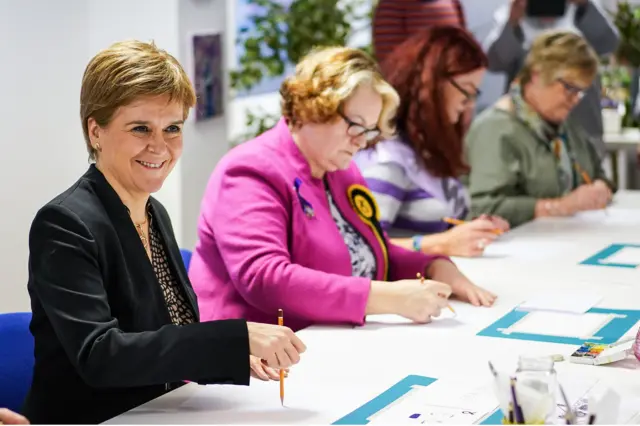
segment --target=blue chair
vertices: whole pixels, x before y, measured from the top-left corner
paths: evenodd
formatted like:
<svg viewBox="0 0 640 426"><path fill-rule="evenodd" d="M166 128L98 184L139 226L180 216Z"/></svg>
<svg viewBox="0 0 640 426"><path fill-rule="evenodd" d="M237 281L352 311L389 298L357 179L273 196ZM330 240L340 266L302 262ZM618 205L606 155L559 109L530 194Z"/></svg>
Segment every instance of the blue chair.
<svg viewBox="0 0 640 426"><path fill-rule="evenodd" d="M29 330L29 324L31 320L32 314L28 312L12 313L0 314L0 407L4 407L14 411L19 412L31 384L34 364L34 342L33 337Z"/></svg>
<svg viewBox="0 0 640 426"><path fill-rule="evenodd" d="M184 249L180 249L180 250L185 268L188 273L190 264L191 261L192 253L190 250Z"/></svg>

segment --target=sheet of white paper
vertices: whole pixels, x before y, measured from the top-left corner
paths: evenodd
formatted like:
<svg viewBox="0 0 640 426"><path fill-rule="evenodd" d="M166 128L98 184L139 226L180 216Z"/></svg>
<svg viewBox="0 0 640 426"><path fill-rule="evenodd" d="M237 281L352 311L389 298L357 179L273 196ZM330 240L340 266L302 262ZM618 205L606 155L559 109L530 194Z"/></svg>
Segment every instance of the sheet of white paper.
<svg viewBox="0 0 640 426"><path fill-rule="evenodd" d="M604 263L617 264L636 265L640 265L640 247L625 247L608 257L603 261Z"/></svg>
<svg viewBox="0 0 640 426"><path fill-rule="evenodd" d="M588 223L619 225L629 225L640 224L640 215L637 210L611 207L604 210L598 210L581 212L575 215L572 220Z"/></svg>
<svg viewBox="0 0 640 426"><path fill-rule="evenodd" d="M467 383L441 379L426 387L416 386L407 394L368 419L371 424L470 424L478 421L496 409L498 405L497 400L490 385L470 387Z"/></svg>
<svg viewBox="0 0 640 426"><path fill-rule="evenodd" d="M575 247L574 243L547 240L515 239L499 240L494 242L487 246L483 254L484 258L512 258L524 260L541 260L559 255L559 254L569 252Z"/></svg>
<svg viewBox="0 0 640 426"><path fill-rule="evenodd" d="M584 313L598 304L602 300L603 296L597 292L581 289L576 289L571 291L555 290L554 291L537 295L527 300L518 307L519 310L536 311L550 311L571 313L580 314Z"/></svg>
<svg viewBox="0 0 640 426"><path fill-rule="evenodd" d="M572 337L588 340L597 335L598 331L614 317L609 314L590 313L582 314L576 314L541 311L535 311L529 313L521 320L502 332L507 333L513 332L553 336Z"/></svg>
<svg viewBox="0 0 640 426"><path fill-rule="evenodd" d="M374 315L367 315L366 320L366 324L372 325L381 324L398 324L413 325L417 326L421 325L409 319L403 317L399 315L389 314L378 314ZM447 308L444 308L441 312L440 316L432 318L432 322L449 319L457 317L457 313L455 314Z"/></svg>

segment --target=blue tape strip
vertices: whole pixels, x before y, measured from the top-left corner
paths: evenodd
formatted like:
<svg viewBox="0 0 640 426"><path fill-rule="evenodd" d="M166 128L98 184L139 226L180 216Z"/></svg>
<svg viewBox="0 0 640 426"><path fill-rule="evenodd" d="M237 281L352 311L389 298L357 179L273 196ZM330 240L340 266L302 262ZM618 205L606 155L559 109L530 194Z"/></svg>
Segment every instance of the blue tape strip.
<svg viewBox="0 0 640 426"><path fill-rule="evenodd" d="M502 425L503 415L502 410L498 409L478 424L487 425Z"/></svg>
<svg viewBox="0 0 640 426"><path fill-rule="evenodd" d="M526 311L513 310L476 335L481 336L524 340L581 346L585 341L585 339L572 337L554 336L514 332L505 333L503 332L530 313ZM622 310L598 308L592 308L587 313L614 314L617 316L596 332L594 342L605 344L611 344L621 339L640 319L640 311L636 310Z"/></svg>
<svg viewBox="0 0 640 426"><path fill-rule="evenodd" d="M621 250L627 248L640 248L640 245L634 244L611 244L611 245L602 250L594 255L579 263L582 265L599 266L608 267L625 268L629 268L633 269L639 267L640 263L636 264L629 264L611 263L607 261L608 258L616 253Z"/></svg>
<svg viewBox="0 0 640 426"><path fill-rule="evenodd" d="M365 425L369 423L369 418L375 414L393 403L411 391L414 386L428 386L438 379L417 375L411 375L406 377L378 396L332 424L337 425Z"/></svg>

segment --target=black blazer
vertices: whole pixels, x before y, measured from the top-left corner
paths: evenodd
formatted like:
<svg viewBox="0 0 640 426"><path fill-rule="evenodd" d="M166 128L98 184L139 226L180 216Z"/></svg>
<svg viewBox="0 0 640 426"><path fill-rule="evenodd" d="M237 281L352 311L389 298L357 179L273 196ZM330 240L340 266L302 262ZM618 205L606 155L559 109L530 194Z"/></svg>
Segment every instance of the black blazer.
<svg viewBox="0 0 640 426"><path fill-rule="evenodd" d="M74 185L42 208L33 221L29 237L29 290L33 315L30 327L35 339L35 361L33 381L22 412L34 423L100 423L178 387L186 380L202 383L227 383L248 385L250 372L248 332L245 320L228 320L175 326L171 322L162 292L146 253L125 206L99 170L93 165ZM198 317L197 301L184 267L167 212L159 202L151 198L150 207L167 250L170 265Z"/></svg>

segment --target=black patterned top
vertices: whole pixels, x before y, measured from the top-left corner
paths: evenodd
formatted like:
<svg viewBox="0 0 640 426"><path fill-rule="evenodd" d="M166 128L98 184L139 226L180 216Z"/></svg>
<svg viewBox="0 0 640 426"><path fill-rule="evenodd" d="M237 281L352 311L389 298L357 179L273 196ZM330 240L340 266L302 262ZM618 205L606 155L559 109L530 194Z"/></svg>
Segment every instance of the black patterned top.
<svg viewBox="0 0 640 426"><path fill-rule="evenodd" d="M151 216L149 224L149 228L151 256L152 265L156 276L163 293L172 323L178 325L185 325L195 322L195 316L191 306L187 300L183 290L175 278L170 267L161 235L154 225Z"/></svg>
<svg viewBox="0 0 640 426"><path fill-rule="evenodd" d="M350 256L352 268L352 276L364 277L374 279L377 272L377 264L374 252L369 244L366 240L343 216L336 205L328 186L325 181L325 190L329 203L332 216L339 230L348 249Z"/></svg>

